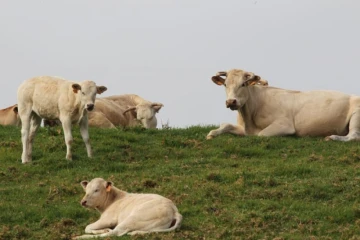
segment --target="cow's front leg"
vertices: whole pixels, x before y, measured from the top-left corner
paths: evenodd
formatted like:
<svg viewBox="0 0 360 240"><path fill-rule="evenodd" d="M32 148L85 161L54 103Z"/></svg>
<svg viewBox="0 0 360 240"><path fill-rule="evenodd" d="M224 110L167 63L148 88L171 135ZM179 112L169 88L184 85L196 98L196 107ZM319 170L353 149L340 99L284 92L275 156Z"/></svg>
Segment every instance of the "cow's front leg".
<svg viewBox="0 0 360 240"><path fill-rule="evenodd" d="M92 151L89 138L88 127L88 120L87 116L85 117L83 117L80 122L80 132L84 142L86 146L88 157L92 157Z"/></svg>
<svg viewBox="0 0 360 240"><path fill-rule="evenodd" d="M296 133L295 129L293 125L290 121L284 120L280 121L278 121L274 122L267 127L265 128L256 135L260 136L283 136L292 135Z"/></svg>
<svg viewBox="0 0 360 240"><path fill-rule="evenodd" d="M208 140L213 138L219 135L226 133L230 133L235 135L244 136L245 134L244 128L241 126L234 125L226 123L222 123L218 129L211 130L206 137Z"/></svg>
<svg viewBox="0 0 360 240"><path fill-rule="evenodd" d="M103 219L99 219L99 220L91 224L87 225L85 229L85 233L95 234L99 234L106 233L112 230L110 227L111 227L112 223L108 221Z"/></svg>
<svg viewBox="0 0 360 240"><path fill-rule="evenodd" d="M60 120L62 123L62 125L64 133L65 141L67 149L66 158L66 159L71 160L72 160L72 158L71 145L73 141L72 132L71 133L72 127L71 121L69 118L63 117L64 118L60 118Z"/></svg>

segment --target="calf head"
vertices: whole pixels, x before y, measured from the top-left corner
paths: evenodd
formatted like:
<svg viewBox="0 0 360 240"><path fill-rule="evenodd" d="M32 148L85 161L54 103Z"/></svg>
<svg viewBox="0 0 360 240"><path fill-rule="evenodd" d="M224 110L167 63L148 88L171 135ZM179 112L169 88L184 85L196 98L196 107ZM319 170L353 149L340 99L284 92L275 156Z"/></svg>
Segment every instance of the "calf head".
<svg viewBox="0 0 360 240"><path fill-rule="evenodd" d="M156 128L157 124L157 120L156 115L163 106L163 104L159 103L143 102L134 107L130 107L126 110L125 110L123 114L128 113L126 112L131 112L136 119L141 123L143 127L147 128Z"/></svg>
<svg viewBox="0 0 360 240"><path fill-rule="evenodd" d="M98 209L103 207L107 198L107 194L110 192L112 185L113 187L113 183L105 180L101 178L95 178L90 181L90 182L86 181L82 181L81 184L85 191L85 195L81 201L81 205L85 207L94 208Z"/></svg>
<svg viewBox="0 0 360 240"><path fill-rule="evenodd" d="M249 97L249 92L247 87L258 84L263 85L267 85L267 80L261 80L261 78L253 73L244 71L239 69L234 69L227 72L222 71L217 73L216 75L212 77L212 81L216 84L225 86L227 98L226 103L226 107L232 110L237 110L241 108L246 102Z"/></svg>
<svg viewBox="0 0 360 240"><path fill-rule="evenodd" d="M103 86L96 86L95 82L91 81L84 81L80 83L76 83L72 85L73 91L74 93L79 94L80 101L82 106L88 111L92 111L94 109L94 105L96 96L96 94L100 94L107 90L107 88Z"/></svg>

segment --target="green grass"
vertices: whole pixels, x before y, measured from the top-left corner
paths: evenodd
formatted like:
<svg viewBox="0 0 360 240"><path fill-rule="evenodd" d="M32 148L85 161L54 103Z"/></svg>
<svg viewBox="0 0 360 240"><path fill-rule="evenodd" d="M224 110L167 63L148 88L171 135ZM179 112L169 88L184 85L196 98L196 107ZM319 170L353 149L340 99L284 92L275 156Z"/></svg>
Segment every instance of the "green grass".
<svg viewBox="0 0 360 240"><path fill-rule="evenodd" d="M237 137L230 135L223 135L211 140L205 140L205 136L214 126L195 126L184 129L154 130L145 130L140 128L126 129L90 129L90 136L94 154L94 158L88 158L78 128L74 128L73 161L65 160L66 149L61 128L47 129L41 127L35 139L32 164L23 165L20 160L22 148L19 127L0 127L0 239L69 239L73 236L83 234L86 225L98 219L99 215L96 211L83 208L79 203L84 193L79 181L100 177L113 181L118 188L131 192L144 193L157 193L173 200L184 217L182 227L175 232L122 237L122 239L307 239L360 239L360 147L358 142L327 142L320 138L270 137Z"/></svg>

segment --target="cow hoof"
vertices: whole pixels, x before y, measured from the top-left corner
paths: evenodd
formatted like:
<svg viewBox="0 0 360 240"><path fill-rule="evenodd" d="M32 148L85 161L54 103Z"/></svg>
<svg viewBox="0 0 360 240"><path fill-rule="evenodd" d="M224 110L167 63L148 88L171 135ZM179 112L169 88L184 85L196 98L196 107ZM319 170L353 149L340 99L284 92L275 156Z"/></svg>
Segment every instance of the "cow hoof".
<svg viewBox="0 0 360 240"><path fill-rule="evenodd" d="M325 136L325 141L331 141L334 140L330 137L332 136L327 136L326 138Z"/></svg>
<svg viewBox="0 0 360 240"><path fill-rule="evenodd" d="M208 140L213 139L215 137L211 135L207 135L206 138Z"/></svg>

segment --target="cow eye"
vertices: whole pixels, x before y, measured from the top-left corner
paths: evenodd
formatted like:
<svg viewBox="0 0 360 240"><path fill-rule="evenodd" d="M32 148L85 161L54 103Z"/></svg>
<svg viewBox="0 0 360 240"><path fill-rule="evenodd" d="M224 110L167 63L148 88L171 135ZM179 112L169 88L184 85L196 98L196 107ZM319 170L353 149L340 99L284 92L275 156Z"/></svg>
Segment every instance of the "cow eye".
<svg viewBox="0 0 360 240"><path fill-rule="evenodd" d="M95 192L98 192L100 190L96 189Z"/></svg>
<svg viewBox="0 0 360 240"><path fill-rule="evenodd" d="M82 92L81 91L82 95L86 95L84 94L86 93Z"/></svg>

